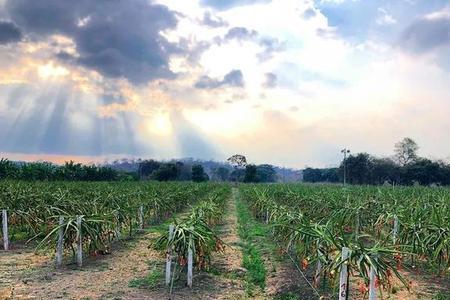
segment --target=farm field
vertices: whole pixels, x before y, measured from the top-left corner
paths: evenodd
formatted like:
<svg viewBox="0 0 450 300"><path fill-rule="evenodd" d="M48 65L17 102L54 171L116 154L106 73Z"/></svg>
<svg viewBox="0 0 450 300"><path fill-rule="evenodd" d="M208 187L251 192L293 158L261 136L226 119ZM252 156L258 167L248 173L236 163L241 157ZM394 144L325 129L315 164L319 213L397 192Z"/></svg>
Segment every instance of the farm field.
<svg viewBox="0 0 450 300"><path fill-rule="evenodd" d="M340 296L349 299L368 299L371 284L377 299L450 299L450 192L449 188L405 187L381 187L287 184L241 184L237 186L215 183L60 183L1 181L0 186L0 208L7 210L9 246L6 252L0 245L0 299L320 299L336 299ZM171 274L166 286L167 253L171 254L169 263ZM344 266L348 274L344 281L340 280ZM192 278L188 272L190 259L193 265ZM61 257L58 261L58 240Z"/></svg>

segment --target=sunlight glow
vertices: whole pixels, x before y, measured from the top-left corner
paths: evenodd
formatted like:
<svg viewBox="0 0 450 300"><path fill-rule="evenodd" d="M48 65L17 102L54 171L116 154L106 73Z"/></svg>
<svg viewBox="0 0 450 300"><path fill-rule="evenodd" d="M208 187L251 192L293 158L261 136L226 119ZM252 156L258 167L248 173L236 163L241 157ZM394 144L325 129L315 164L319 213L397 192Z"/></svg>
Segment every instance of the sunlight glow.
<svg viewBox="0 0 450 300"><path fill-rule="evenodd" d="M251 107L235 107L232 108L213 111L195 110L185 110L184 115L188 121L200 128L206 133L209 133L217 135L230 137L255 130L259 125L261 121L260 116L255 113ZM251 119L248 115L252 115Z"/></svg>
<svg viewBox="0 0 450 300"><path fill-rule="evenodd" d="M153 134L161 136L167 136L171 134L173 130L171 121L168 115L166 114L157 114L153 119L149 121L147 125L147 129Z"/></svg>
<svg viewBox="0 0 450 300"><path fill-rule="evenodd" d="M65 76L69 74L69 71L65 68L61 66L56 65L52 62L49 62L48 64L42 65L38 67L38 74L40 78L46 79Z"/></svg>

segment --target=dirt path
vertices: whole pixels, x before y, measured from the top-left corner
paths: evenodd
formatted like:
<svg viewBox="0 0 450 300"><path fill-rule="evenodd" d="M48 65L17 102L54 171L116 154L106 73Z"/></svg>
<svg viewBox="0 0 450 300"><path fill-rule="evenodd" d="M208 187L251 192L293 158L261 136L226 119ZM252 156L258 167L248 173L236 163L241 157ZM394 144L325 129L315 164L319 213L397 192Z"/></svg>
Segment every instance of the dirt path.
<svg viewBox="0 0 450 300"><path fill-rule="evenodd" d="M35 255L32 250L18 249L5 253L0 253L0 299L139 299L170 299L163 283L164 258L160 253L148 248L151 239L157 235L156 231L151 229L131 239L114 244L110 255L87 259L84 267L80 270L70 266L57 271L53 266L53 259L49 256ZM241 258L241 251L237 249L238 239L236 232L236 216L234 202L230 198L223 221L218 227L221 237L228 246L224 253L215 254L212 263L211 271L194 274L194 285L192 289L182 286L175 286L175 291L172 299L241 299L244 294L242 283L239 277ZM139 282L153 271L157 269L156 284L151 288L147 286L135 287L130 282Z"/></svg>
<svg viewBox="0 0 450 300"><path fill-rule="evenodd" d="M2 258L2 266L4 257L8 270L2 270L2 274L12 274L9 279L12 292L12 299L130 299L148 299L145 295L128 287L129 281L148 272L150 265L160 260L160 254L147 249L150 240L156 233L147 233L137 237L132 240L120 242L119 244L113 245L112 254L103 257L89 258L85 261L85 266L80 270L70 266L57 271L53 266L53 261L47 256L33 255L30 250L14 251Z"/></svg>
<svg viewBox="0 0 450 300"><path fill-rule="evenodd" d="M241 278L244 274L241 267L242 259L242 253L239 245L240 241L237 232L236 208L233 194L229 200L225 209L224 216L221 223L217 226L216 230L223 241L227 245L223 253L215 253L212 258L211 265L211 271L194 274L194 280L192 290L186 287L177 286L174 295L174 299L245 299L244 285Z"/></svg>

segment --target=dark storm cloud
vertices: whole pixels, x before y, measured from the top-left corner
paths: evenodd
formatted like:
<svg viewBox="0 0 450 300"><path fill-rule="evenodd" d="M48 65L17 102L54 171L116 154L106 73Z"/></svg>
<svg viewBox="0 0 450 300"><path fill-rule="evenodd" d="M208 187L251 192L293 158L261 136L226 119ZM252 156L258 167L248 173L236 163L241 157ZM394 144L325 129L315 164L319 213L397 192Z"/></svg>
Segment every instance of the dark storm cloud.
<svg viewBox="0 0 450 300"><path fill-rule="evenodd" d="M219 17L215 16L212 15L211 12L207 11L208 12L205 12L202 22L205 25L211 27L223 27L228 25L228 23Z"/></svg>
<svg viewBox="0 0 450 300"><path fill-rule="evenodd" d="M174 28L177 24L176 14L163 5L151 4L144 0L127 1L123 0L100 0L92 1L88 0L70 1L44 0L8 0L5 6L11 18L32 37L38 39L56 33L65 35L73 39L76 45L78 56L70 58L67 54L60 53L66 60L70 59L74 63L93 69L105 76L115 78L123 77L136 84L144 83L159 78L170 78L175 75L169 69L168 61L171 54L178 53L182 50L162 37L159 32Z"/></svg>
<svg viewBox="0 0 450 300"><path fill-rule="evenodd" d="M199 89L213 89L226 86L231 87L244 87L245 83L244 84L244 79L241 70L233 70L226 74L222 80L213 79L208 76L204 76L200 77L198 81L195 83L195 87Z"/></svg>
<svg viewBox="0 0 450 300"><path fill-rule="evenodd" d="M4 21L0 21L0 44L6 44L19 41L22 37L22 34L19 28L13 23Z"/></svg>
<svg viewBox="0 0 450 300"><path fill-rule="evenodd" d="M277 85L277 75L269 72L265 74L265 80L263 84L264 87L269 88L275 88Z"/></svg>
<svg viewBox="0 0 450 300"><path fill-rule="evenodd" d="M442 16L430 18L424 18L417 20L407 27L403 32L400 39L400 44L403 49L409 52L417 53L419 54L427 52L441 46L450 46L450 16L446 15L442 15Z"/></svg>
<svg viewBox="0 0 450 300"><path fill-rule="evenodd" d="M258 3L267 3L271 1L269 0L201 0L202 4L212 7L216 9L223 10L238 6L248 5Z"/></svg>

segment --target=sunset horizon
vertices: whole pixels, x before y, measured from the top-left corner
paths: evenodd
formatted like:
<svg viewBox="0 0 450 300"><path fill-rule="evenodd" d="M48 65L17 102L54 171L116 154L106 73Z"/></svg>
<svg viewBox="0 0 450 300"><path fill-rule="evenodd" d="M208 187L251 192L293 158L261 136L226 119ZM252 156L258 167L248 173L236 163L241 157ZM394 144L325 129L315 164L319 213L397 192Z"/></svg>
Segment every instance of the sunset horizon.
<svg viewBox="0 0 450 300"><path fill-rule="evenodd" d="M0 0L0 156L15 159L39 159L60 162L64 158L85 162L121 157L166 159L190 157L223 161L234 153L244 153L252 161L296 168L335 166L342 160L341 149L348 148L354 153L366 152L379 157L392 156L395 143L408 136L418 142L420 156L449 161L450 157L450 119L449 54L450 7L447 1L352 1L348 0L222 1L86 1L72 2Z"/></svg>

